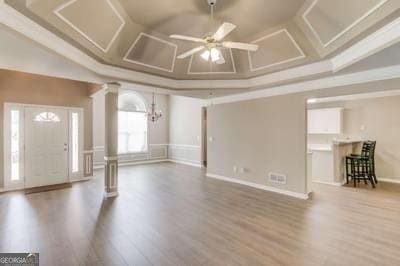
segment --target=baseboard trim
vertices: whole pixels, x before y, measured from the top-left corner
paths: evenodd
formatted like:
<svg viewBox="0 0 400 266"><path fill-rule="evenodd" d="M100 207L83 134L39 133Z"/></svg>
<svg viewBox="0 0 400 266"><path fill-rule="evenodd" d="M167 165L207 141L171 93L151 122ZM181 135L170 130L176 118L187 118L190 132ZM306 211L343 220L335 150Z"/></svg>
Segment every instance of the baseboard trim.
<svg viewBox="0 0 400 266"><path fill-rule="evenodd" d="M325 185L329 185L339 187L343 186L345 183L346 185L346 181L345 180L341 182L326 182L322 181L312 180L313 183L316 183Z"/></svg>
<svg viewBox="0 0 400 266"><path fill-rule="evenodd" d="M400 184L400 179L396 179L384 178L378 178L380 177L377 178L379 183L381 180L382 182L393 183Z"/></svg>
<svg viewBox="0 0 400 266"><path fill-rule="evenodd" d="M181 160L171 159L167 159L167 161L174 163L187 165L200 168L201 168L205 167L199 163L191 162L189 162Z"/></svg>
<svg viewBox="0 0 400 266"><path fill-rule="evenodd" d="M206 174L207 177L238 184L244 185L255 188L260 189L267 191L285 195L305 200L309 198L309 195L305 193L304 194L290 191L277 188L269 186L267 186L255 183L237 179L209 173Z"/></svg>
<svg viewBox="0 0 400 266"><path fill-rule="evenodd" d="M119 162L118 165L121 166L139 165L144 164L148 164L159 163L168 161L168 159L161 159L157 160L149 160L139 161Z"/></svg>
<svg viewBox="0 0 400 266"><path fill-rule="evenodd" d="M78 179L70 180L70 183L74 183L83 181L87 181L92 179L95 177L93 176L86 176L88 177L84 177L80 179Z"/></svg>

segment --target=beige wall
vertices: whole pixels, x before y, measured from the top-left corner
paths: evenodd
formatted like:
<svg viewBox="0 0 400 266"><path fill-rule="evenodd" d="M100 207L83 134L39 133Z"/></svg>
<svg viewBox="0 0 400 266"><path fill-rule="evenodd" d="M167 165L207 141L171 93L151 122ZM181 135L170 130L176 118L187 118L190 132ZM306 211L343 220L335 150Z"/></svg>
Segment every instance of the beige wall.
<svg viewBox="0 0 400 266"><path fill-rule="evenodd" d="M3 176L3 118L4 102L32 104L74 107L79 107L84 109L84 149L89 151L92 147L92 101L89 95L89 91L90 83L81 82L30 74L19 72L0 70L0 131L0 145L1 149L0 156L0 168L1 176ZM1 177L1 182L4 180Z"/></svg>
<svg viewBox="0 0 400 266"><path fill-rule="evenodd" d="M376 154L376 168L378 177L394 179L400 180L400 96L395 96L391 97L387 97L339 102L322 103L317 105L311 105L310 108L344 107L343 125L344 129L342 135L309 135L309 143L330 143L334 137L347 137L359 139L368 139L377 141Z"/></svg>
<svg viewBox="0 0 400 266"><path fill-rule="evenodd" d="M208 143L208 173L239 179L250 182L279 188L299 193L306 193L306 163L305 159L306 149L306 116L304 96L298 95L279 96L227 104L216 105L208 107L208 136L214 139ZM287 185L281 185L268 182L268 172L279 173L287 175ZM234 173L233 166L246 168L245 173Z"/></svg>
<svg viewBox="0 0 400 266"><path fill-rule="evenodd" d="M169 100L170 110L170 127L169 125L170 143L175 144L194 145L196 146L200 145L201 135L201 110L204 105L204 101L198 99L186 97L178 96L173 96L171 95Z"/></svg>
<svg viewBox="0 0 400 266"><path fill-rule="evenodd" d="M170 116L169 125L169 158L171 159L188 162L188 163L201 164L202 122L202 107L206 105L204 100L179 96L170 96L169 98L169 105L170 107L169 112Z"/></svg>
<svg viewBox="0 0 400 266"><path fill-rule="evenodd" d="M398 90L400 82L400 78L383 81L371 82L367 84L361 84L317 90L293 94L215 105L208 107L208 131L209 137L213 137L214 141L208 144L208 173L215 174L268 186L272 186L295 192L306 193L306 143L307 139L306 128L306 98L326 97L371 92L381 90ZM268 183L267 176L269 171L287 174L287 185L283 186ZM233 165L248 168L248 172L241 174L233 173Z"/></svg>

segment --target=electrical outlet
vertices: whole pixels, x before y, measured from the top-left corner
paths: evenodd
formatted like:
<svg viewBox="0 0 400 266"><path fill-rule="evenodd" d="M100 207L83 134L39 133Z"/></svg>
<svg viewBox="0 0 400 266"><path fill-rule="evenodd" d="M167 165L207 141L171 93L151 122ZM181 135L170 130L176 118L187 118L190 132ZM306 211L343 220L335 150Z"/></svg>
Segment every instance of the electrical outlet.
<svg viewBox="0 0 400 266"><path fill-rule="evenodd" d="M242 167L240 169L240 173L242 173L242 174L246 172L248 170L246 168Z"/></svg>

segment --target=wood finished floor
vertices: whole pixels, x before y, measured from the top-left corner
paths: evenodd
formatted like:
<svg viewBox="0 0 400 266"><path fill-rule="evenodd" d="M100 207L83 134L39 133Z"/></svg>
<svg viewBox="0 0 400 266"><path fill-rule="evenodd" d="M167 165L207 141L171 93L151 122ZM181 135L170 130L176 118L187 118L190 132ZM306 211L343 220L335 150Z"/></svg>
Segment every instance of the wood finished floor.
<svg viewBox="0 0 400 266"><path fill-rule="evenodd" d="M380 183L375 191L364 186L355 189L351 187L340 188L323 185L316 185L313 199L305 201L221 181L205 178L203 169L170 163L121 167L119 173L120 196L112 200L103 200L103 171L97 171L95 180L73 184L73 188L27 195L20 193L6 193L0 195L0 252L40 252L41 265L266 265L400 265L400 185Z"/></svg>

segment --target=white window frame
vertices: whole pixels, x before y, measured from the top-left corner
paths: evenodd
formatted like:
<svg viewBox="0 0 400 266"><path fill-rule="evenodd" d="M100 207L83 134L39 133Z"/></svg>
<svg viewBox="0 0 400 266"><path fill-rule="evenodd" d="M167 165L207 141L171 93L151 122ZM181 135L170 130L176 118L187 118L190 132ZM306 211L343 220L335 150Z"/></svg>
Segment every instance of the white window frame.
<svg viewBox="0 0 400 266"><path fill-rule="evenodd" d="M118 154L122 156L127 155L133 155L144 154L148 154L149 152L149 123L146 116L147 128L146 134L147 136L146 147L145 151L135 152L119 152L118 150ZM118 110L118 116L120 111L123 112L141 113L146 114L144 115L148 114L146 112L138 111L130 111ZM119 125L118 127L118 137L119 135Z"/></svg>
<svg viewBox="0 0 400 266"><path fill-rule="evenodd" d="M25 140L24 136L25 134L25 107L49 108L62 109L68 110L68 150L69 154L68 159L68 169L69 181L74 181L83 179L84 167L84 157L83 152L84 144L83 146L84 138L84 112L83 108L59 106L41 105L14 103L4 103L3 116L3 157L4 155L3 161L4 165L3 169L4 183L4 189L6 190L23 189L25 185ZM11 110L16 110L20 111L20 154L20 176L19 180L11 180L11 123ZM72 173L72 113L78 113L79 123L79 171Z"/></svg>
<svg viewBox="0 0 400 266"><path fill-rule="evenodd" d="M149 140L150 134L150 124L148 120L147 121L147 136L146 151L138 152L132 152L120 153L118 150L118 154L122 159L131 157L130 155L134 156L137 155L146 155L150 154L150 143L149 145L150 139ZM122 92L120 92L119 97L125 94L133 94L143 102L145 111L135 111L139 113L143 113L147 114L147 112L149 105L145 97L136 91L126 90ZM117 112L121 111L125 112L129 112L128 110L120 109L119 110L119 107ZM119 135L119 129L116 130L118 130L117 135Z"/></svg>

